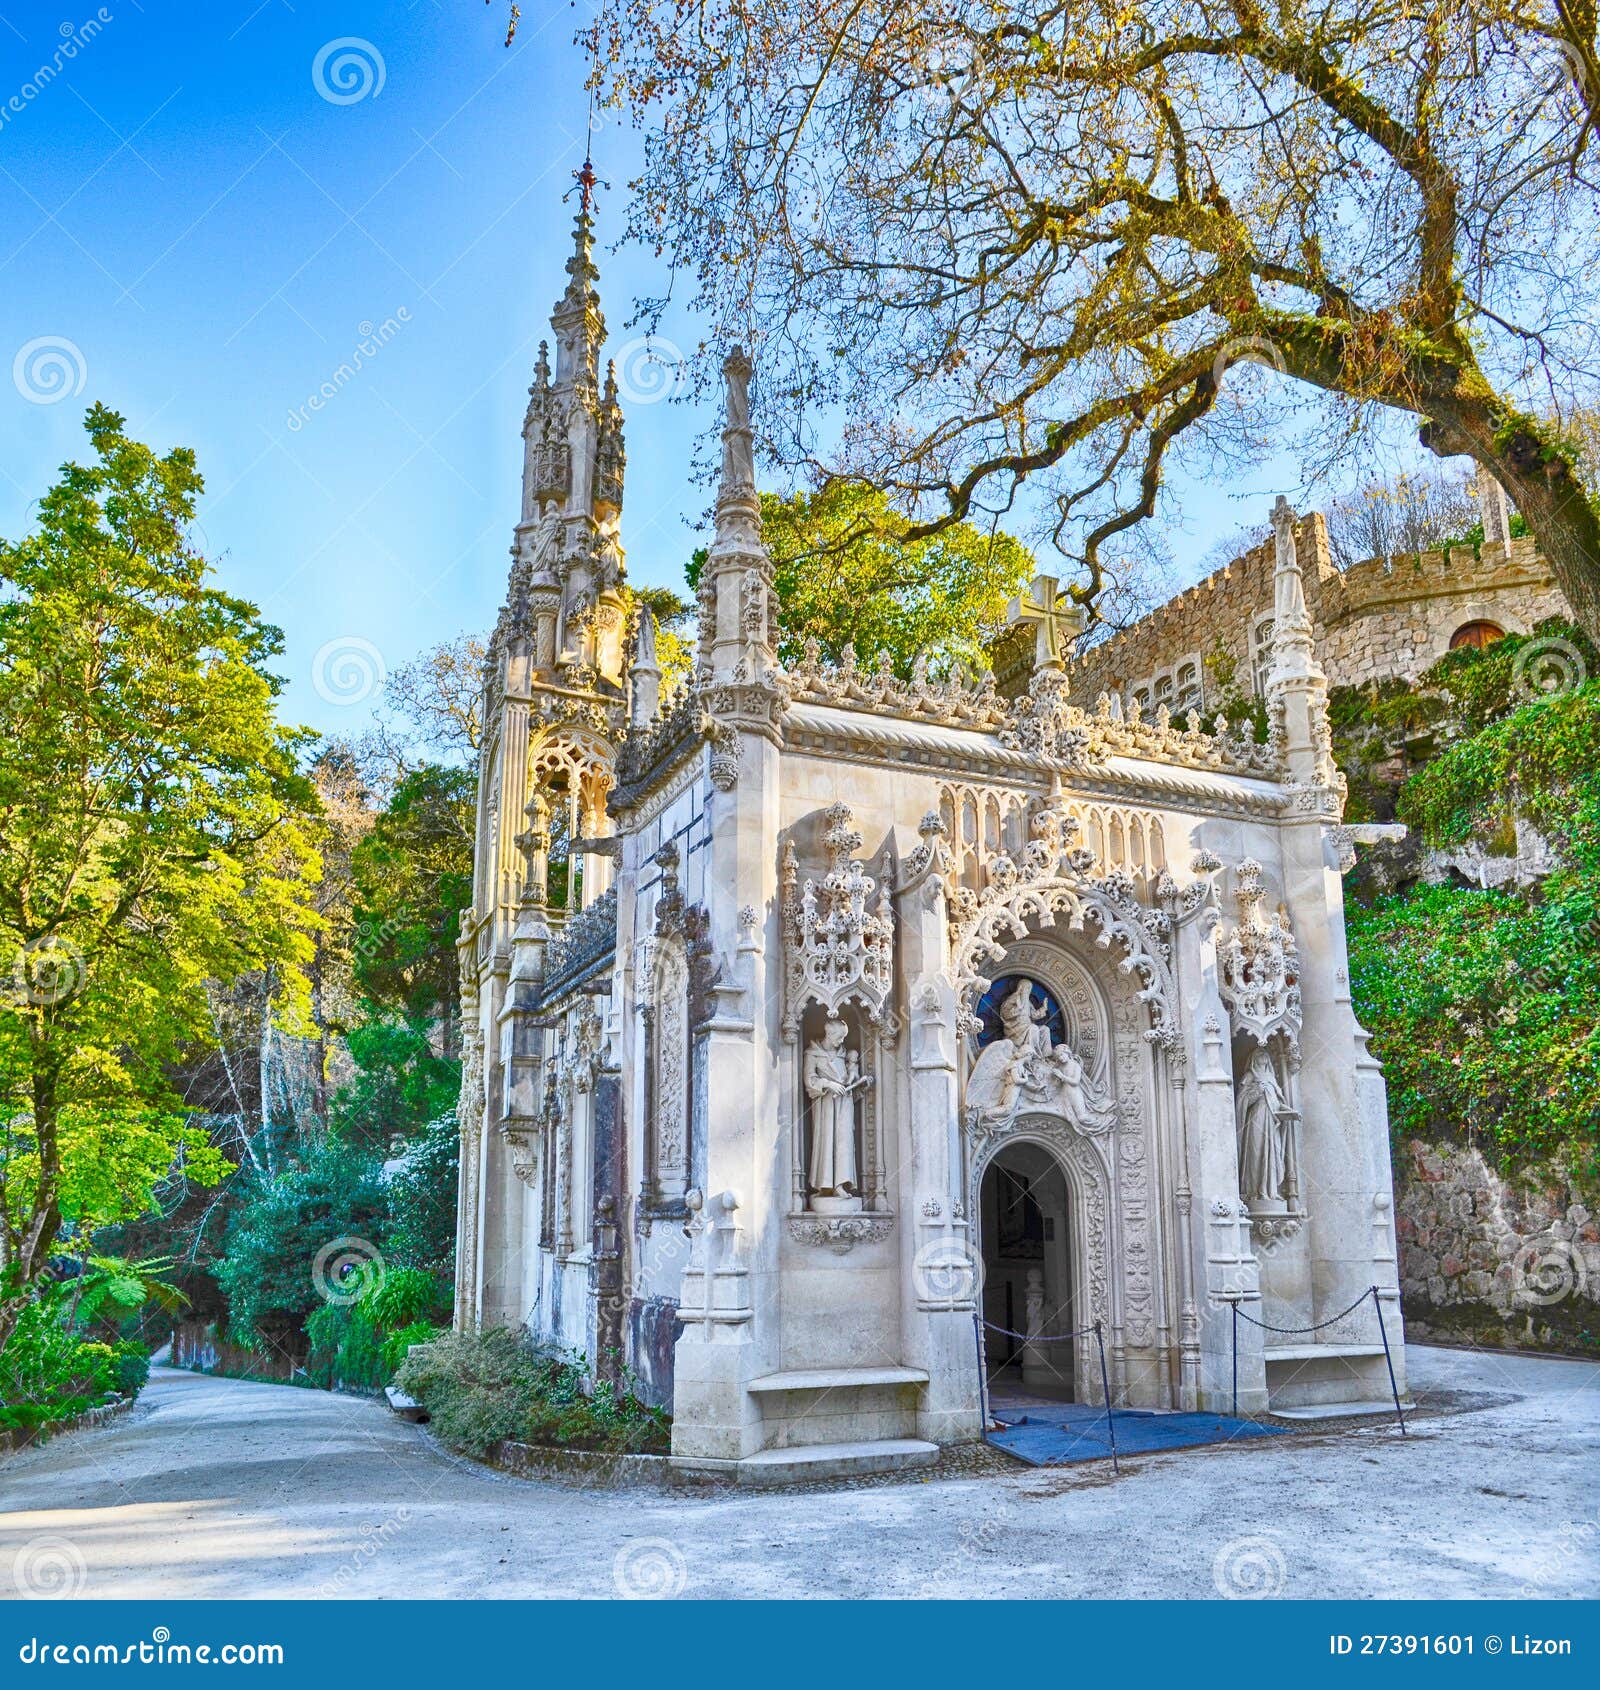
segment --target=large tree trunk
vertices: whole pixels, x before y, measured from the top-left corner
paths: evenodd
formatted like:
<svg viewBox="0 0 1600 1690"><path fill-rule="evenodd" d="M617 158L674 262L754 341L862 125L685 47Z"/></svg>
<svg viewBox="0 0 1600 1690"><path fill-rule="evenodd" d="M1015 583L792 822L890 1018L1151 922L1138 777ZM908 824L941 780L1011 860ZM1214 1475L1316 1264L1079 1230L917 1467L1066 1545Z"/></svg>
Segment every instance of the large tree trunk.
<svg viewBox="0 0 1600 1690"><path fill-rule="evenodd" d="M1267 335L1282 354L1289 374L1333 393L1359 395L1421 416L1420 440L1440 457L1469 456L1496 477L1527 522L1580 628L1600 642L1600 514L1560 449L1553 427L1519 414L1499 398L1459 336L1452 351L1416 355L1397 337L1380 334L1376 340L1351 333L1347 325L1274 313L1245 325Z"/></svg>
<svg viewBox="0 0 1600 1690"><path fill-rule="evenodd" d="M1452 397L1430 405L1420 436L1424 444L1441 456L1469 455L1498 479L1525 520L1570 607L1573 619L1590 637L1600 643L1600 513L1587 496L1567 460L1556 448L1555 433L1529 418L1508 429L1503 426L1504 412L1490 402L1462 400Z"/></svg>

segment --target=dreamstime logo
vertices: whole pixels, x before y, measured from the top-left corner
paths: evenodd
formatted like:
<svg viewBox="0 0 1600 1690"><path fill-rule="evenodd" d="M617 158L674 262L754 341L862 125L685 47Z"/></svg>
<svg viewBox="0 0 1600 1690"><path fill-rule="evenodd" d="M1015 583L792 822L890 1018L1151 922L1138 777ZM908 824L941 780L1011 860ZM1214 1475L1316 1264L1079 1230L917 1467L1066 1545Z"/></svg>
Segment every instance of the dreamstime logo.
<svg viewBox="0 0 1600 1690"><path fill-rule="evenodd" d="M1540 91L1546 95L1553 94L1564 84L1583 97L1589 89L1594 72L1581 50L1573 43L1564 40L1551 43L1559 61L1559 67Z"/></svg>
<svg viewBox="0 0 1600 1690"><path fill-rule="evenodd" d="M0 107L0 126L21 114L88 44L92 42L114 18L108 7L101 6L93 17L77 25L65 20L58 27L59 45L49 59L39 63L32 73Z"/></svg>
<svg viewBox="0 0 1600 1690"><path fill-rule="evenodd" d="M344 37L329 41L316 54L312 64L311 78L314 89L327 102L337 105L349 105L380 95L386 80L386 65L382 54L374 44L364 38Z"/></svg>
<svg viewBox="0 0 1600 1690"><path fill-rule="evenodd" d="M74 342L62 336L42 336L27 342L15 354L12 370L13 384L20 395L30 403L45 405L55 404L82 393L87 379L87 365L83 353Z"/></svg>
<svg viewBox="0 0 1600 1690"><path fill-rule="evenodd" d="M954 1237L934 1238L917 1251L913 1264L913 1280L919 1297L925 1301L952 1304L969 1304L976 1301L984 1281L984 1265L981 1257L966 1240Z"/></svg>
<svg viewBox="0 0 1600 1690"><path fill-rule="evenodd" d="M50 1007L64 1003L80 991L87 980L87 965L83 954L71 943L58 937L46 936L28 943L18 954L12 968L12 999L38 1007Z"/></svg>
<svg viewBox="0 0 1600 1690"><path fill-rule="evenodd" d="M630 1599L668 1599L680 1596L687 1582L687 1569L684 1557L676 1545L665 1539L640 1539L628 1543L618 1550L613 1563L614 1585L619 1596Z"/></svg>
<svg viewBox="0 0 1600 1690"><path fill-rule="evenodd" d="M915 63L927 87L942 94L953 105L962 105L978 89L987 72L981 43L974 40L935 42L917 57Z"/></svg>
<svg viewBox="0 0 1600 1690"><path fill-rule="evenodd" d="M1282 352L1268 337L1254 335L1232 338L1220 348L1213 362L1212 373L1214 385L1220 389L1228 369L1242 364L1267 367L1281 374L1286 373L1286 365Z"/></svg>
<svg viewBox="0 0 1600 1690"><path fill-rule="evenodd" d="M1513 1301L1519 1306L1549 1306L1583 1293L1587 1279L1586 1263L1580 1250L1570 1242L1558 1239L1539 1239L1523 1246L1512 1259L1511 1270Z"/></svg>
<svg viewBox="0 0 1600 1690"><path fill-rule="evenodd" d="M620 349L616 362L618 391L623 401L635 405L651 404L681 396L687 387L688 375L686 362L680 350L671 341L645 336L630 341Z"/></svg>
<svg viewBox="0 0 1600 1690"><path fill-rule="evenodd" d="M1219 1595L1227 1599L1262 1599L1276 1597L1282 1593L1287 1577L1286 1561L1279 1546L1269 1537L1253 1536L1230 1540L1219 1549L1213 1561L1212 1572L1214 1586Z"/></svg>
<svg viewBox="0 0 1600 1690"><path fill-rule="evenodd" d="M319 1250L314 1260L311 1277L314 1288L324 1301L335 1306L353 1305L381 1287L387 1273L382 1255L372 1241L359 1237L345 1236L334 1239Z"/></svg>
<svg viewBox="0 0 1600 1690"><path fill-rule="evenodd" d="M1518 650L1513 664L1512 679L1512 694L1527 700L1546 698L1577 690L1587 681L1587 669L1582 655L1576 645L1565 639L1552 637L1531 640Z"/></svg>
<svg viewBox="0 0 1600 1690"><path fill-rule="evenodd" d="M386 679L386 667L381 654L372 643L358 636L342 636L324 643L314 655L312 670L313 689L327 702L337 706L351 706L362 703L380 691Z"/></svg>
<svg viewBox="0 0 1600 1690"><path fill-rule="evenodd" d="M390 342L412 318L408 307L402 306L376 326L368 319L357 325L358 344L333 372L301 405L287 414L286 425L289 432L298 433L308 424L314 414L321 412Z"/></svg>
<svg viewBox="0 0 1600 1690"><path fill-rule="evenodd" d="M84 1556L76 1544L67 1538L51 1536L32 1539L18 1550L12 1562L13 1583L18 1594L30 1598L73 1598L79 1595L87 1582L87 1568Z"/></svg>

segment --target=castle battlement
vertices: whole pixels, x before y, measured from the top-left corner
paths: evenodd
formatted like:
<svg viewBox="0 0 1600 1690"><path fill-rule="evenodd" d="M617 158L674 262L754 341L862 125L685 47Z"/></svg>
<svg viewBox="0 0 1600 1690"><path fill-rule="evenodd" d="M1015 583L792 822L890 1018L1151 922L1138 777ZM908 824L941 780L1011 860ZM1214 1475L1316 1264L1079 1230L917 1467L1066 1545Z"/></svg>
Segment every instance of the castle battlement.
<svg viewBox="0 0 1600 1690"><path fill-rule="evenodd" d="M1341 571L1333 561L1325 519L1313 512L1298 525L1297 541L1304 564L1305 594L1318 651L1332 684L1359 684L1392 676L1414 678L1460 639L1500 633L1525 632L1547 616L1566 614L1568 607L1534 538L1365 560ZM1240 555L1129 627L1083 653L1074 666L1073 697L1088 706L1102 690L1150 709L1164 703L1176 711L1197 702L1207 708L1226 691L1261 692L1268 664L1272 617L1273 544L1270 540Z"/></svg>

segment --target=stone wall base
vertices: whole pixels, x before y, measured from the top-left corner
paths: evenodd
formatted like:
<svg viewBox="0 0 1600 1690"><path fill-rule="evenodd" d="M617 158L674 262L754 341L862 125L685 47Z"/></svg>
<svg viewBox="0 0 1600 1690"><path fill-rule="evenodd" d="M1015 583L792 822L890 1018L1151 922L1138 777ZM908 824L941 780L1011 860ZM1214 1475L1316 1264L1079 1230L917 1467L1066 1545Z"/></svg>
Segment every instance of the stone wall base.
<svg viewBox="0 0 1600 1690"><path fill-rule="evenodd" d="M1403 1307L1408 1337L1425 1341L1591 1355L1600 1354L1600 1205L1562 1172L1535 1168L1506 1179L1494 1171L1476 1148L1411 1140L1397 1157L1397 1227Z"/></svg>

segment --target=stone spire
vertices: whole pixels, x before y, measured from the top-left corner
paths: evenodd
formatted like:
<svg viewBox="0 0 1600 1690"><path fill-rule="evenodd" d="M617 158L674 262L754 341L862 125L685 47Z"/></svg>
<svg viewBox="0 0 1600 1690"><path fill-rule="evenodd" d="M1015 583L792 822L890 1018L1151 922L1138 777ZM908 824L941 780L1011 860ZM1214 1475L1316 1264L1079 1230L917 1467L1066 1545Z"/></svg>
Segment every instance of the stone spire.
<svg viewBox="0 0 1600 1690"><path fill-rule="evenodd" d="M742 348L735 346L724 361L725 422L722 434L722 465L715 511L715 534L700 581L700 669L703 678L761 681L776 664L771 558L762 536L760 510L755 481L749 390L752 367Z"/></svg>
<svg viewBox="0 0 1600 1690"><path fill-rule="evenodd" d="M621 681L624 560L619 534L625 464L623 422L614 369L608 369L603 389L599 377L600 350L606 337L593 252L593 167L587 160L578 177L582 191L566 268L567 285L551 316L554 368L549 343L541 342L523 426L524 462L522 505L513 545L512 583L498 633L528 645L541 672L584 665L614 684Z"/></svg>
<svg viewBox="0 0 1600 1690"><path fill-rule="evenodd" d="M630 721L635 728L645 728L659 712L661 673L657 653L655 616L647 605L641 609L632 662L630 666L631 696Z"/></svg>
<svg viewBox="0 0 1600 1690"><path fill-rule="evenodd" d="M1297 544L1297 517L1285 498L1279 495L1272 513L1275 541L1274 610L1271 666L1266 687L1269 706L1282 730L1291 778L1299 783L1331 787L1335 778L1327 713L1328 682L1316 655Z"/></svg>
<svg viewBox="0 0 1600 1690"><path fill-rule="evenodd" d="M1476 472L1476 496L1479 507L1484 536L1484 544L1500 547L1503 553L1508 552L1511 542L1510 519L1510 506L1504 487L1488 469L1480 465Z"/></svg>

